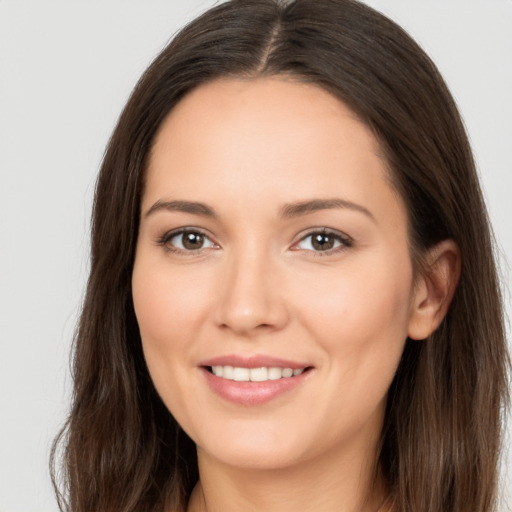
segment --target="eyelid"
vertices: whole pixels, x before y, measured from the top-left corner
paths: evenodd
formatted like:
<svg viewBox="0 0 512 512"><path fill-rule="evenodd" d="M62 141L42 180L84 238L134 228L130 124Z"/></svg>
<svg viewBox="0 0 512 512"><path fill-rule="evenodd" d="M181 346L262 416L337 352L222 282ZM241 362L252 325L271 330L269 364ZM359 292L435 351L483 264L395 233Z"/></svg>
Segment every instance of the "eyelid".
<svg viewBox="0 0 512 512"><path fill-rule="evenodd" d="M167 252L182 254L188 256L192 256L200 254L207 250L220 248L219 244L215 242L212 236L207 233L204 229L193 226L185 226L163 232L156 240L157 245L162 246ZM348 248L353 246L353 239L342 231L324 227L309 228L307 231L300 234L298 239L289 249L293 251L302 251L310 253L316 256L325 256L340 252ZM169 241L173 238L185 233L196 233L205 237L212 245L208 247L204 247L194 250L183 249L178 247L169 246ZM298 245L306 239L316 234L333 236L339 242L338 246L321 251L319 250L299 248Z"/></svg>
<svg viewBox="0 0 512 512"><path fill-rule="evenodd" d="M166 231L156 239L157 245L162 246L167 252L181 254L187 256L192 256L200 254L207 250L220 247L204 229L192 226L186 226ZM204 247L195 250L189 250L171 246L169 245L170 239L186 233L195 233L203 236L214 246Z"/></svg>
<svg viewBox="0 0 512 512"><path fill-rule="evenodd" d="M340 231L334 229L323 227L309 228L306 232L300 234L300 239L292 245L291 250L298 251L303 251L311 253L315 256L326 256L346 250L348 248L353 246L354 240L346 234ZM303 249L297 247L299 244L309 237L316 234L331 235L340 242L340 245L331 249L327 249L323 251L316 251L312 249Z"/></svg>

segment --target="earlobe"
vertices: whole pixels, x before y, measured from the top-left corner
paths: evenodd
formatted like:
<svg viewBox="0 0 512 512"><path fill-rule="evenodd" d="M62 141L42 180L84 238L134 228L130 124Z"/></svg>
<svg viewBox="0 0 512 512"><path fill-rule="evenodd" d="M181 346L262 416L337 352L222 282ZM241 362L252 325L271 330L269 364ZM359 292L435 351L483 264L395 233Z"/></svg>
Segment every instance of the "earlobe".
<svg viewBox="0 0 512 512"><path fill-rule="evenodd" d="M447 313L460 277L461 261L460 251L456 243L452 240L444 240L429 250L425 260L425 264L421 274L417 278L410 313L408 331L408 337L416 340L425 339L438 327Z"/></svg>

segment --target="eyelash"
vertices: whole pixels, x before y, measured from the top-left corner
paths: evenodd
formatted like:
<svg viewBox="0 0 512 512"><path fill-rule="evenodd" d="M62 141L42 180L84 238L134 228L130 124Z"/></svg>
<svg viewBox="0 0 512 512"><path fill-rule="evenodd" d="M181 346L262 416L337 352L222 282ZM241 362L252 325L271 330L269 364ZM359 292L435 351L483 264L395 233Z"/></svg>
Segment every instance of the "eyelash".
<svg viewBox="0 0 512 512"><path fill-rule="evenodd" d="M194 256L200 254L204 250L210 247L202 247L196 250L188 250L175 247L168 244L172 239L181 235L188 234L193 234L200 235L204 237L204 239L208 240L215 245L205 233L201 229L190 227L167 232L158 238L157 244L163 247L167 252L174 253L182 254L186 256Z"/></svg>
<svg viewBox="0 0 512 512"><path fill-rule="evenodd" d="M299 241L292 246L291 250L298 251L305 251L317 257L328 256L342 251L353 246L353 240L349 237L339 232L325 228L317 229L308 232L301 237ZM201 229L195 228L185 228L172 231L166 232L157 239L157 244L162 247L168 252L182 254L186 256L195 256L212 247L202 247L196 250L188 250L175 247L168 244L172 239L181 235L188 234L193 234L200 235L211 242L215 247L216 245ZM332 236L336 242L340 242L338 246L322 251L318 251L307 249L296 248L298 245L314 235Z"/></svg>
<svg viewBox="0 0 512 512"><path fill-rule="evenodd" d="M353 246L353 240L348 236L339 232L325 228L317 229L312 230L305 234L300 238L299 242L295 243L293 247L295 247L308 238L317 235L332 236L336 242L340 242L338 246L322 251L318 251L307 249L291 249L296 250L301 250L309 252L315 257L320 257L329 256L343 251Z"/></svg>

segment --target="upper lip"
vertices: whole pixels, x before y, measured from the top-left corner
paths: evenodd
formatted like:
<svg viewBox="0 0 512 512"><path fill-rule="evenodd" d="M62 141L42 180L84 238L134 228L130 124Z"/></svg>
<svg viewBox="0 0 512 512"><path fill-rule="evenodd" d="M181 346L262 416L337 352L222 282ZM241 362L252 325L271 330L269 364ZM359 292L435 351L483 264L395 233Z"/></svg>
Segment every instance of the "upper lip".
<svg viewBox="0 0 512 512"><path fill-rule="evenodd" d="M297 369L302 369L311 366L310 364L280 358L266 355L255 354L251 355L242 355L230 354L212 358L201 362L199 366L205 367L212 366L229 366L247 368L274 367Z"/></svg>

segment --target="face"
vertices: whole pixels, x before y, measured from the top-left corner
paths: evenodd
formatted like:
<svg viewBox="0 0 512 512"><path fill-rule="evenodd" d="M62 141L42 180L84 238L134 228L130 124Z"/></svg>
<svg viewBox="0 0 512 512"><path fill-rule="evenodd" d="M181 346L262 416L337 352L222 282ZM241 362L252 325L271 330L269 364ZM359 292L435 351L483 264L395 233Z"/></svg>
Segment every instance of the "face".
<svg viewBox="0 0 512 512"><path fill-rule="evenodd" d="M408 333L414 293L413 273L407 237L407 215L401 199L393 189L375 137L342 102L316 86L276 77L250 81L221 79L194 90L173 109L159 130L149 162L132 283L134 304L148 368L155 385L167 407L203 453L223 463L239 467L280 468L335 455L355 456L370 447L374 450L382 425L386 394L395 373Z"/></svg>

